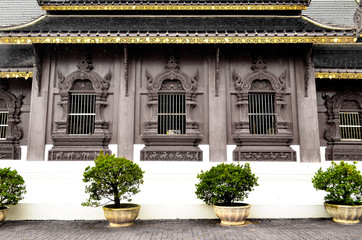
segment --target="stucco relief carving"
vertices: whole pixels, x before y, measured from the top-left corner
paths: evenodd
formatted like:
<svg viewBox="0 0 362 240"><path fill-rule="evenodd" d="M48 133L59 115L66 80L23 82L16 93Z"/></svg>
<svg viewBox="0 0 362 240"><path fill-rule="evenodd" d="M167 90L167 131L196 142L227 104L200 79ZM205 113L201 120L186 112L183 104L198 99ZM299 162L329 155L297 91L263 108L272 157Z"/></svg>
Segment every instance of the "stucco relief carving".
<svg viewBox="0 0 362 240"><path fill-rule="evenodd" d="M360 1L359 4L359 6L356 11L354 15L354 16L353 20L355 25L356 31L356 38L357 38L361 35L362 31L362 1Z"/></svg>
<svg viewBox="0 0 362 240"><path fill-rule="evenodd" d="M328 160L361 160L362 152L362 143L359 141L352 141L342 140L341 137L339 127L340 123L339 114L342 111L351 111L362 112L362 95L361 95L355 91L349 89L342 92L337 93L331 97L323 92L322 98L325 100L325 105L327 109L328 120L327 122L328 126L325 133L325 137L327 141L326 158Z"/></svg>
<svg viewBox="0 0 362 240"><path fill-rule="evenodd" d="M236 104L240 107L240 120L235 123L236 129L234 133L233 138L237 144L237 147L234 151L234 161L244 161L246 160L257 161L261 159L268 160L289 161L295 161L295 152L288 146L293 137L287 123L282 117L283 108L286 104L285 101L287 74L286 70L278 77L272 73L267 71L267 67L266 63L262 57L259 57L252 62L251 72L242 77L234 69L232 73L232 78L236 92L237 100ZM251 134L249 130L249 119L248 115L249 95L250 93L265 94L274 94L274 104L276 119L275 124L276 129L275 134ZM273 146L268 153L258 151L258 148L263 148L263 146Z"/></svg>
<svg viewBox="0 0 362 240"><path fill-rule="evenodd" d="M187 151L183 152L179 151L172 152L162 151L150 151L143 154L145 155L141 158L147 161L199 161L203 158L201 158L201 153L199 152L191 152Z"/></svg>
<svg viewBox="0 0 362 240"><path fill-rule="evenodd" d="M253 81L269 81L270 85L272 86L272 90L278 93L284 93L286 85L286 71L278 78L271 73L265 70L267 66L263 58L259 57L251 66L252 72L248 74L243 78L241 78L234 68L232 75L233 80L235 89L238 91L238 94L247 94L251 89ZM252 89L255 90L259 90L263 91L265 89Z"/></svg>
<svg viewBox="0 0 362 240"><path fill-rule="evenodd" d="M91 82L95 91L98 92L108 89L112 76L110 69L103 79L98 73L93 71L93 65L91 61L89 56L86 54L83 55L79 64L77 65L78 69L70 74L70 76L64 77L58 69L58 85L60 93L67 94L73 85L74 81L79 80L87 80Z"/></svg>
<svg viewBox="0 0 362 240"><path fill-rule="evenodd" d="M292 152L234 152L234 161L240 161L241 158L244 161L296 161L296 155Z"/></svg>
<svg viewBox="0 0 362 240"><path fill-rule="evenodd" d="M20 121L20 115L21 111L20 109L22 105L22 101L25 96L21 94L17 97L12 93L7 91L7 84L6 80L2 80L4 81L0 81L0 101L1 105L0 110L7 111L8 115L7 130L6 139L0 141L0 159L21 159L21 151L19 141L22 137L23 133L23 128L19 125Z"/></svg>
<svg viewBox="0 0 362 240"><path fill-rule="evenodd" d="M196 90L198 85L197 83L198 79L198 69L195 73L191 78L185 73L184 73L178 69L181 67L179 67L176 59L172 56L171 56L168 62L165 67L165 71L159 74L154 78L153 78L151 74L146 70L147 85L147 89L151 92L158 92L161 88L165 80L169 84L173 81L181 82L182 90L186 91L186 93L195 93Z"/></svg>
<svg viewBox="0 0 362 240"><path fill-rule="evenodd" d="M196 105L196 92L198 85L199 74L198 70L190 77L189 75L181 71L176 58L171 56L165 67L165 70L154 77L147 70L145 71L148 94L148 105L151 109L151 119L145 122L146 128L142 134L142 138L147 146L141 151L141 160L157 160L162 161L166 160L173 161L200 161L202 158L202 152L197 146L202 137L198 129L198 124L191 117L192 110ZM166 135L158 134L158 124L157 120L158 110L158 97L159 93L168 93L185 94L186 110L186 134ZM161 151L166 145L167 149ZM191 156L198 156L197 158Z"/></svg>
<svg viewBox="0 0 362 240"><path fill-rule="evenodd" d="M94 160L97 156L99 153L100 152L84 151L52 151L50 154L49 159L59 161L73 161L71 160L81 161L86 160L84 161L90 160Z"/></svg>
<svg viewBox="0 0 362 240"><path fill-rule="evenodd" d="M94 160L93 152L102 150L106 153L110 153L108 146L110 139L110 134L108 128L108 123L103 118L102 110L107 104L106 99L112 76L112 72L109 70L107 74L102 78L97 72L93 71L94 67L91 60L89 51L85 51L81 58L77 68L79 69L71 73L67 76L65 76L58 70L58 85L60 97L61 98L59 104L63 109L63 113L61 119L55 121L55 129L52 135L54 146L49 152L49 160ZM72 93L96 94L95 107L95 120L94 133L87 135L72 135L68 134L68 122L69 100L69 95ZM75 145L79 149L72 150ZM80 149L82 149L83 154L79 153Z"/></svg>

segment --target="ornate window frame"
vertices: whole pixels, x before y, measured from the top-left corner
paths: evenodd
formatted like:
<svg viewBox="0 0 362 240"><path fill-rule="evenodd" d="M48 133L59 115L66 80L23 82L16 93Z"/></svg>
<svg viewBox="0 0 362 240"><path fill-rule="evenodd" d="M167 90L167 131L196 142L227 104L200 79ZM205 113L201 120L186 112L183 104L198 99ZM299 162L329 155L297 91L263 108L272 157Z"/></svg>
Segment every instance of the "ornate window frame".
<svg viewBox="0 0 362 240"><path fill-rule="evenodd" d="M0 109L8 112L7 130L6 139L0 140L0 159L21 159L21 155L20 140L23 134L23 128L19 125L20 121L20 117L22 102L24 95L22 94L17 97L12 93L7 91L7 84L6 80L0 80Z"/></svg>
<svg viewBox="0 0 362 240"><path fill-rule="evenodd" d="M327 109L328 121L328 127L325 133L325 138L327 139L327 143L326 154L325 153L326 160L346 160L361 161L362 157L362 141L354 141L342 140L341 138L339 126L340 124L339 113L342 111L348 112L353 111L360 112L362 115L362 95L355 91L349 89L342 92L338 92L331 97L324 93L322 97L325 101L325 105Z"/></svg>
<svg viewBox="0 0 362 240"><path fill-rule="evenodd" d="M237 147L233 152L233 161L296 161L295 151L290 148L289 144L293 138L292 132L289 130L287 122L282 118L282 114L283 109L286 104L285 100L286 90L286 71L278 77L266 70L267 66L263 58L259 57L253 61L251 68L252 71L242 78L234 69L232 73L232 77L236 91L237 99L236 105L240 108L241 114L241 119L235 123L236 129L233 135L233 139L237 143ZM251 134L249 130L249 114L248 116L249 96L252 93L264 94L274 94L274 103L276 119L275 120L275 126L276 130L274 134Z"/></svg>
<svg viewBox="0 0 362 240"><path fill-rule="evenodd" d="M151 119L146 122L146 127L142 135L142 139L144 140L146 146L141 152L141 160L146 161L202 161L202 152L197 146L202 138L198 128L198 124L191 117L191 113L194 106L196 106L196 92L198 84L198 71L191 77L179 70L179 66L175 57L171 56L165 68L165 71L157 75L154 79L146 69L146 75L148 95L148 105L151 109ZM159 93L180 93L185 94L186 100L186 134L176 134L172 135L158 134L158 122L157 118L158 112L158 97Z"/></svg>
<svg viewBox="0 0 362 240"><path fill-rule="evenodd" d="M54 121L55 125L55 129L52 135L54 146L49 152L49 160L94 160L102 149L105 153L111 153L108 147L110 139L110 134L108 128L108 123L103 118L103 109L107 104L107 96L112 74L110 70L103 78L93 70L93 66L89 53L85 51L77 67L79 69L71 73L66 77L58 70L58 84L60 99L59 105L62 107L63 113L61 119ZM94 134L84 135L68 134L69 97L71 93L91 93L96 95L95 108L96 109Z"/></svg>

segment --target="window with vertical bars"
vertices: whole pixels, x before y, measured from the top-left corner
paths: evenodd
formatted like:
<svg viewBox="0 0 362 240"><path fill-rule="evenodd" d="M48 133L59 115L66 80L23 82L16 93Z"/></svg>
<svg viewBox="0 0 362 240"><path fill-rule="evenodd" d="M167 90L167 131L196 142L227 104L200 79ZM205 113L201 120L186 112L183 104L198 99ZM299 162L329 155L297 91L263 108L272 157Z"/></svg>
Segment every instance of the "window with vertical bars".
<svg viewBox="0 0 362 240"><path fill-rule="evenodd" d="M8 123L8 112L6 111L0 111L0 140L5 140L7 135Z"/></svg>
<svg viewBox="0 0 362 240"><path fill-rule="evenodd" d="M95 124L95 110L96 94L71 94L69 104L69 129L68 127L69 134L75 134L79 135L94 134Z"/></svg>
<svg viewBox="0 0 362 240"><path fill-rule="evenodd" d="M167 134L171 135L180 134L186 134L186 101L185 94L158 94L158 134Z"/></svg>
<svg viewBox="0 0 362 240"><path fill-rule="evenodd" d="M341 140L361 140L361 126L360 113L356 112L340 112L339 115L339 128L340 132Z"/></svg>
<svg viewBox="0 0 362 240"><path fill-rule="evenodd" d="M250 134L276 134L275 127L275 115L274 94L249 94L248 97L249 106L248 104L249 128Z"/></svg>

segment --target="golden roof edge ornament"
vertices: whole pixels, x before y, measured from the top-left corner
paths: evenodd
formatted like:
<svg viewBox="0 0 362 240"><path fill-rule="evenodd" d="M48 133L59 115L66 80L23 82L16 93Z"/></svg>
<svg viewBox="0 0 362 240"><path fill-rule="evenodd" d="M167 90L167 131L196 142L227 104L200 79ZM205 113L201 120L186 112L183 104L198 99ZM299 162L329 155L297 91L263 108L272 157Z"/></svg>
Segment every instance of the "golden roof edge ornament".
<svg viewBox="0 0 362 240"><path fill-rule="evenodd" d="M173 5L159 5L155 4L151 5L139 4L140 5L130 4L122 5L73 5L45 6L41 6L41 10L52 11L95 11L100 10L100 11L131 10L168 10L172 11L173 10L177 11L180 10L243 10L306 10L308 6L302 5L232 5L228 4L216 5L203 5L187 4L179 5L181 4Z"/></svg>

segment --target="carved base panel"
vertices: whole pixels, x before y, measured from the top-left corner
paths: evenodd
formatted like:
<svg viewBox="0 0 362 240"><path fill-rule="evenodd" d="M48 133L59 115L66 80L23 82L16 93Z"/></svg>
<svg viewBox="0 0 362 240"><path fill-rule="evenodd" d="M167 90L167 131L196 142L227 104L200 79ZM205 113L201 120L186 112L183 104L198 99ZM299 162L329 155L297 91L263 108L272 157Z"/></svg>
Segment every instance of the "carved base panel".
<svg viewBox="0 0 362 240"><path fill-rule="evenodd" d="M296 161L296 154L294 150L292 148L283 146L237 146L233 152L233 161Z"/></svg>
<svg viewBox="0 0 362 240"><path fill-rule="evenodd" d="M326 149L326 160L333 161L331 160L338 161L344 160L347 161L362 161L362 145L357 145L353 144L355 145L328 145Z"/></svg>
<svg viewBox="0 0 362 240"><path fill-rule="evenodd" d="M0 160L7 160L11 159L13 160L20 159L21 157L21 149L19 145L18 144L4 143L0 143Z"/></svg>
<svg viewBox="0 0 362 240"><path fill-rule="evenodd" d="M202 161L202 151L198 148L200 147L192 146L172 146L174 147L166 146L146 146L145 148L141 150L141 161Z"/></svg>
<svg viewBox="0 0 362 240"><path fill-rule="evenodd" d="M76 147L75 146L71 147L54 147L49 151L48 158L49 161L91 161L95 160L95 159L101 150L103 150L104 154L111 154L111 151L107 148L109 147L92 147L80 146Z"/></svg>

